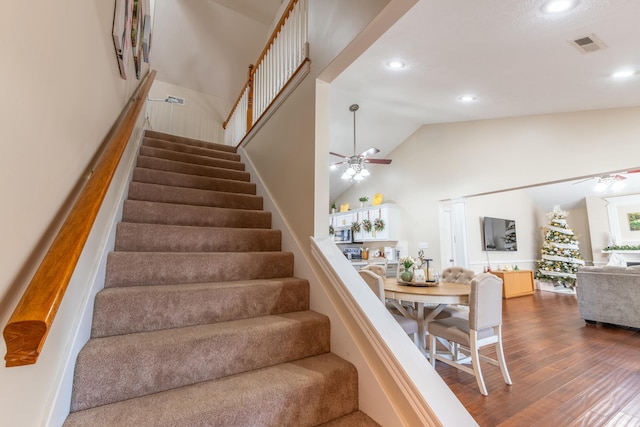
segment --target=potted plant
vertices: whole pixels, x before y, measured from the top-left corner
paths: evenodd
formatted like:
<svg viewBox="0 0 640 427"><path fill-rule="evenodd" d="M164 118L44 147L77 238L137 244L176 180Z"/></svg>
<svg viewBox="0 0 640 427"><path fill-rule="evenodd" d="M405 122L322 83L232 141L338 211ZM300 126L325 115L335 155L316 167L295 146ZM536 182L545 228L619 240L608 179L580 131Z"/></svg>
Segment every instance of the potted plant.
<svg viewBox="0 0 640 427"><path fill-rule="evenodd" d="M336 213L336 209L337 209L335 202L333 204L332 202L331 208L331 212L332 214Z"/></svg>
<svg viewBox="0 0 640 427"><path fill-rule="evenodd" d="M370 199L366 196L363 196L359 198L361 208L364 207L365 203Z"/></svg>
<svg viewBox="0 0 640 427"><path fill-rule="evenodd" d="M411 282L413 278L413 274L411 270L410 270L413 265L415 264L415 260L411 257L404 257L400 259L400 265L405 268L403 269L405 270L400 273L400 279L405 282Z"/></svg>

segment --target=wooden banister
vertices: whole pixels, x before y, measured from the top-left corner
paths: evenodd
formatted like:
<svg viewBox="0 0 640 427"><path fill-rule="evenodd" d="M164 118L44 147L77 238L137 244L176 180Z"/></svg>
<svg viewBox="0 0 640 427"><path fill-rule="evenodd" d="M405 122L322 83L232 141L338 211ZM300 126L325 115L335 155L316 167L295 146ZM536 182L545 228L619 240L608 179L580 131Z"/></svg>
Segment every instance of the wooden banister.
<svg viewBox="0 0 640 427"><path fill-rule="evenodd" d="M247 116L247 133L253 125L253 116L252 112L253 102L253 82L255 73L259 66L270 49L272 44L284 25L287 19L295 7L299 0L290 0L289 4L283 13L261 53L255 65L249 65L249 69L248 78L230 112L227 118L223 123L223 129L227 129L226 128L241 100L246 89L249 88L249 110Z"/></svg>
<svg viewBox="0 0 640 427"><path fill-rule="evenodd" d="M84 246L127 144L143 107L156 74L155 69L146 76L125 107L91 175L58 233L4 329L3 333L7 348L7 353L5 357L7 367L21 366L36 363Z"/></svg>

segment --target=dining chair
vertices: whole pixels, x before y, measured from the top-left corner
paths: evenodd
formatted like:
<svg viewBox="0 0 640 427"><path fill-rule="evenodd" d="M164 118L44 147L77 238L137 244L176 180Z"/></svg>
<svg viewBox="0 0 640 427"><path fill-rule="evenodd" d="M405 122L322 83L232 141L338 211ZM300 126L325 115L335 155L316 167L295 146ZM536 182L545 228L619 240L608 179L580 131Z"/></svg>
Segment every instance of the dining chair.
<svg viewBox="0 0 640 427"><path fill-rule="evenodd" d="M502 337L502 280L496 276L489 273L483 273L476 276L471 282L471 287L469 299L469 315L468 319L453 317L431 321L427 326L430 337L430 348L429 352L431 364L435 367L436 359L475 376L480 391L484 396L488 395L481 371L480 360L499 366L506 384L512 384L507 368L503 350ZM447 353L442 355L436 351L436 337L444 339L458 346L455 354ZM495 344L497 360L479 353L479 349L491 344ZM468 352L471 359L471 368L461 363L465 360L460 358L460 354Z"/></svg>
<svg viewBox="0 0 640 427"><path fill-rule="evenodd" d="M458 266L453 266L447 268L442 271L441 278L442 282L464 284L470 286L471 282L474 278L476 274L474 271ZM439 314L437 318L458 317L467 319L469 314L469 307L464 305L449 305Z"/></svg>
<svg viewBox="0 0 640 427"><path fill-rule="evenodd" d="M414 318L408 317L402 314L393 308L387 307L384 291L384 282L382 277L369 270L360 270L359 273L365 282L374 293L387 308L389 312L400 325L406 334L412 337L415 344L419 347L418 330L418 323Z"/></svg>

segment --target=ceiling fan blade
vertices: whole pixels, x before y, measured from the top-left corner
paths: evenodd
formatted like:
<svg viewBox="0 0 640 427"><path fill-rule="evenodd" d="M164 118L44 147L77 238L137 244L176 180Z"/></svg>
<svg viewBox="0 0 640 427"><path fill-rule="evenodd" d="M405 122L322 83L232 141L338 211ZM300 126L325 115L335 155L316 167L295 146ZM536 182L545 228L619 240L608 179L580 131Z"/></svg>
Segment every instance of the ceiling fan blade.
<svg viewBox="0 0 640 427"><path fill-rule="evenodd" d="M332 152L329 152L329 154L335 156L347 159L349 159L349 156L347 156L340 154Z"/></svg>
<svg viewBox="0 0 640 427"><path fill-rule="evenodd" d="M380 150L374 147L372 147L368 149L359 154L358 157L365 157L371 155L377 154Z"/></svg>
<svg viewBox="0 0 640 427"><path fill-rule="evenodd" d="M364 161L365 163L380 164L390 164L392 160L390 159L377 159L365 158Z"/></svg>
<svg viewBox="0 0 640 427"><path fill-rule="evenodd" d="M333 166L343 164L347 164L348 162L348 160L344 160L346 161L335 162L330 164L330 166Z"/></svg>

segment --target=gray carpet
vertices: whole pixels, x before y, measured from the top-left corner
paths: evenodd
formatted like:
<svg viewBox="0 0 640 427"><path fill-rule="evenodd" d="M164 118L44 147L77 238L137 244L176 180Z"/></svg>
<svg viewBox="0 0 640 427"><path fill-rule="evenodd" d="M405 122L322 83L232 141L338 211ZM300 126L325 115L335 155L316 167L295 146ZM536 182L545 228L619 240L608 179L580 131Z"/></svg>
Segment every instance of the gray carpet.
<svg viewBox="0 0 640 427"><path fill-rule="evenodd" d="M64 426L363 426L378 425L358 409L358 378L354 366L330 353L330 327L328 317L309 310L309 282L293 277L293 254L281 250L281 231L271 229L271 214L263 209L263 202L233 147L146 131L116 237L115 249L108 257L104 289L95 298L91 338L79 355L75 367L71 411Z"/></svg>

